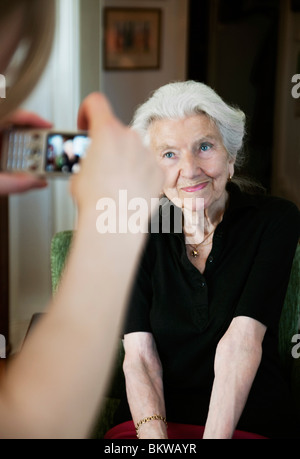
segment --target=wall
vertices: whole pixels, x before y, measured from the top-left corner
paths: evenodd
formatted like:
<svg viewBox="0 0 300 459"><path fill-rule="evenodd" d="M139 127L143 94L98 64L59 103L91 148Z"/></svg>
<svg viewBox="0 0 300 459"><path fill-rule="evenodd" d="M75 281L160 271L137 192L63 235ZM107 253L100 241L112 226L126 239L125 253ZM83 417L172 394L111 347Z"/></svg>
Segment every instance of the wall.
<svg viewBox="0 0 300 459"><path fill-rule="evenodd" d="M49 270L49 243L52 231L52 215L49 211L52 207L52 201L51 186L47 189L42 191L35 191L22 195L10 196L9 201L9 251L10 271L9 275L10 285L10 339L13 352L19 347L33 313L43 311L50 297L51 292ZM24 104L24 108L36 111L46 119L53 120L52 104L50 99L51 95L47 88L51 87L49 67L43 79L34 95Z"/></svg>
<svg viewBox="0 0 300 459"><path fill-rule="evenodd" d="M9 255L10 265L9 269L10 285L10 339L13 352L19 349L33 313L45 311L51 297L50 252L51 237L58 231L75 228L76 211L68 192L68 181L64 179L50 182L48 188L42 191L33 191L24 195L9 197ZM38 113L61 129L76 129L77 112L80 101L79 88L79 0L57 0L57 24L55 41L51 58L38 86L22 107Z"/></svg>
<svg viewBox="0 0 300 459"><path fill-rule="evenodd" d="M80 97L82 101L90 92L99 91L100 79L100 64L101 42L101 7L102 2L98 0L80 0L80 66L81 70L80 87Z"/></svg>
<svg viewBox="0 0 300 459"><path fill-rule="evenodd" d="M267 190L271 190L271 178L273 139L273 128L277 51L278 23L278 0L266 0L262 1L250 0L246 2L231 2L226 8L226 1L212 0L209 2L210 8L210 26L208 47L209 53L207 79L207 83L214 88L221 97L226 101L241 108L246 116L246 139L245 152L247 157L246 168L246 173L262 183Z"/></svg>
<svg viewBox="0 0 300 459"><path fill-rule="evenodd" d="M291 81L293 74L300 74L300 12L293 12L290 7L288 2L281 0L280 21L279 50L277 76L276 105L275 115L274 144L273 189L274 193L282 196L295 202L300 209L300 118L299 99L293 99L291 92L293 85Z"/></svg>
<svg viewBox="0 0 300 459"><path fill-rule="evenodd" d="M135 107L144 101L152 91L162 85L174 80L182 80L186 78L187 42L187 30L188 0L155 0L151 1L147 0L103 0L103 6L118 7L128 7L161 8L163 16L162 21L161 62L161 67L159 70L139 71L104 71L102 68L100 78L101 84L101 88L109 98L116 113L124 123L130 123Z"/></svg>

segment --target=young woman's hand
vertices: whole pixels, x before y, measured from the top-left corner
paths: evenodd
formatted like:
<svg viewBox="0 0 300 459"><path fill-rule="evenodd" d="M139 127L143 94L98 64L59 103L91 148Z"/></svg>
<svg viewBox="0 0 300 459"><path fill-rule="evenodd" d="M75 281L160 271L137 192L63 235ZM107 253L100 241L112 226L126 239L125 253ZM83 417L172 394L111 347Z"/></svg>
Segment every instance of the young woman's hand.
<svg viewBox="0 0 300 459"><path fill-rule="evenodd" d="M79 129L87 130L91 139L91 143L86 157L83 161L80 173L72 179L71 191L79 207L79 211L88 207L95 211L97 202L101 198L111 198L118 204L119 190L126 190L128 201L132 198L140 198L147 201L150 213L150 198L158 196L162 186L162 174L157 165L155 158L148 149L144 147L139 135L116 119L107 100L102 94L94 93L85 99L79 111L78 120Z"/></svg>

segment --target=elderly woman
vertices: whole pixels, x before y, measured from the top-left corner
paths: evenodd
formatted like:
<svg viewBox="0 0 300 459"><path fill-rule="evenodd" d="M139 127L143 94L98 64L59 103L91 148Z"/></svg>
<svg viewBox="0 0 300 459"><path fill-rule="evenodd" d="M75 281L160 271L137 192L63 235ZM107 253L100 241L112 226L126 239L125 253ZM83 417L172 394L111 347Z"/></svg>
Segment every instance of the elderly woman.
<svg viewBox="0 0 300 459"><path fill-rule="evenodd" d="M136 111L132 128L140 133L151 148L165 174L163 193L168 199L160 213L167 215L166 209L183 211L184 221L182 232L161 232L150 235L131 298L124 334L125 359L124 366L128 404L126 400L122 400L117 417L118 424L132 419L140 439L193 438L192 426L203 426L203 438L232 438L236 429L272 438L290 435L296 427L291 413L288 386L281 372L278 354L278 325L300 229L299 211L294 204L283 199L242 191L233 178L236 167L240 165L245 119L241 111L227 105L212 89L201 83L190 81L169 84L160 88ZM185 222L196 222L205 231L200 240L191 239L191 225ZM113 431L106 437L113 438Z"/></svg>

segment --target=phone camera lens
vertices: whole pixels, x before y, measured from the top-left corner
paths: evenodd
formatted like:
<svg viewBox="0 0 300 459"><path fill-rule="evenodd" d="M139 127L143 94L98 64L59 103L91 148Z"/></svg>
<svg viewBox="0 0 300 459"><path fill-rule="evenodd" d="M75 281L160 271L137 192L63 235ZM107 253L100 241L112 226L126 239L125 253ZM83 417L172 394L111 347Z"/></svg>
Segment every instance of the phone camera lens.
<svg viewBox="0 0 300 459"><path fill-rule="evenodd" d="M31 156L34 158L36 158L40 156L41 155L41 151L38 149L33 149L31 152Z"/></svg>

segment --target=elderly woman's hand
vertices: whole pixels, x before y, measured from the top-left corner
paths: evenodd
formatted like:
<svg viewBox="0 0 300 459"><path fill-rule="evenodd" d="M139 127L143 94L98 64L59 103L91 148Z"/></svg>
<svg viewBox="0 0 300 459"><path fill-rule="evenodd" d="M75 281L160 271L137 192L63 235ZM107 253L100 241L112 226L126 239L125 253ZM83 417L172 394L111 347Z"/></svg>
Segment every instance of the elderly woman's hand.
<svg viewBox="0 0 300 459"><path fill-rule="evenodd" d="M0 195L5 195L24 192L34 189L43 188L47 186L47 182L44 178L38 177L28 173L23 172L13 173L0 172ZM37 115L37 114L20 109L6 119L1 127L1 131L12 126L27 127L31 127L47 129L51 128L52 124ZM1 153L2 140L0 131L0 155Z"/></svg>

